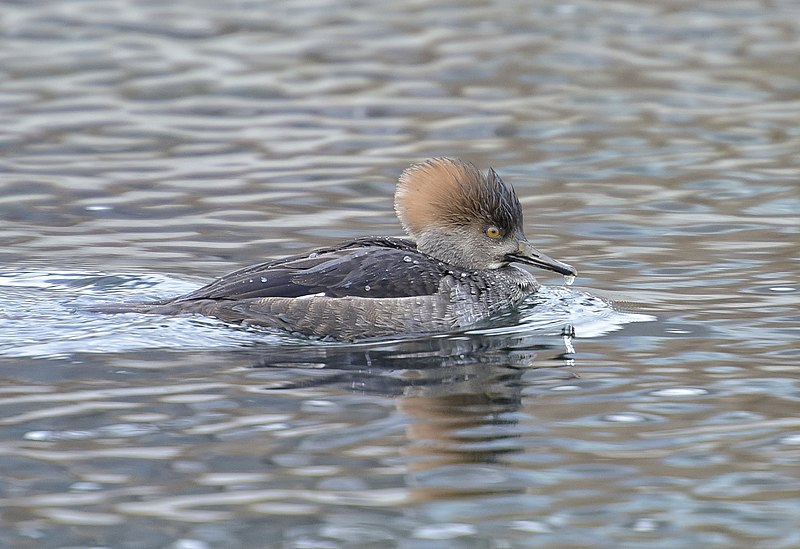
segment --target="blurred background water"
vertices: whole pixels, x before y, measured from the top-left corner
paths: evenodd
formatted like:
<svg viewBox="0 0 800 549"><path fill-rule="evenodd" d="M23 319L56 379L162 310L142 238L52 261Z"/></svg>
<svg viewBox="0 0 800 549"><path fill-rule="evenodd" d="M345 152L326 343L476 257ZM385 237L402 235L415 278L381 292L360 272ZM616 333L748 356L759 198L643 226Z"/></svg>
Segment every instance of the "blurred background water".
<svg viewBox="0 0 800 549"><path fill-rule="evenodd" d="M2 3L0 30L0 548L96 547L197 549L238 547L319 548L748 547L800 547L799 217L800 213L800 5L794 0L604 1L256 1L32 0ZM579 268L576 288L542 272L543 293L495 328L432 338L354 345L322 344L221 325L210 319L95 315L82 310L91 303L164 297L187 291L237 267L358 236L402 232L391 210L394 181L405 166L435 155L457 156L497 170L522 198L528 236L543 250Z"/></svg>

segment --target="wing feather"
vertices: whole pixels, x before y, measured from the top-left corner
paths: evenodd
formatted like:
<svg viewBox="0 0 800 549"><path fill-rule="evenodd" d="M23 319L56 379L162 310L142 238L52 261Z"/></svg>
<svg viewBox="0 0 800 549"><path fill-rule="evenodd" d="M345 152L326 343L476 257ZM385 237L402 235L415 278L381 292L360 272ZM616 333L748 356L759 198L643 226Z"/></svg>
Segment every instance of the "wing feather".
<svg viewBox="0 0 800 549"><path fill-rule="evenodd" d="M319 249L309 254L288 257L247 267L229 274L193 292L174 299L173 303L197 300L236 300L271 297L296 298L315 295L331 297L344 297L349 296L375 298L429 295L436 293L442 276L449 272L439 262L419 252L411 240L397 238L363 238L335 247Z"/></svg>

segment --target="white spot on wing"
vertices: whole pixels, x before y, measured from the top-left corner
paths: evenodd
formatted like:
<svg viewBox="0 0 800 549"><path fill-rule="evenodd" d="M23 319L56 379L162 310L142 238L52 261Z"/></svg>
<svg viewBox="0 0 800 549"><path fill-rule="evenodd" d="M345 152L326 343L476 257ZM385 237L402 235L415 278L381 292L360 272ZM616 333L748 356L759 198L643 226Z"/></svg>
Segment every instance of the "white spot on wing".
<svg viewBox="0 0 800 549"><path fill-rule="evenodd" d="M305 295L299 296L295 299L307 299L315 297L324 297L326 296L325 292L320 292L318 293Z"/></svg>

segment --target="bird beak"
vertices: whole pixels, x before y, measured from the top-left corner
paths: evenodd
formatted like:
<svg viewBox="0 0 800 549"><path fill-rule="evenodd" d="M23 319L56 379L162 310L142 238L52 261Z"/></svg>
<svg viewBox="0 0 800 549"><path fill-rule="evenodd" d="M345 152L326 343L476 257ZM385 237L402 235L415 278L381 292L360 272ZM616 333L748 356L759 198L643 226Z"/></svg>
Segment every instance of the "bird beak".
<svg viewBox="0 0 800 549"><path fill-rule="evenodd" d="M509 254L506 256L510 261L514 261L534 266L542 269L556 272L565 276L576 276L577 272L573 267L550 257L537 249L526 240L520 240L517 252Z"/></svg>

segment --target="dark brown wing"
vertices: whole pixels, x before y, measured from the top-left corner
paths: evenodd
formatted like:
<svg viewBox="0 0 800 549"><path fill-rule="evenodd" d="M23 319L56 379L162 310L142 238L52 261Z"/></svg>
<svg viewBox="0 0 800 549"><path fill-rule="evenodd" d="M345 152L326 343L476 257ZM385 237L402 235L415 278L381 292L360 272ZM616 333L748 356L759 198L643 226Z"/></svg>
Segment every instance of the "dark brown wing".
<svg viewBox="0 0 800 549"><path fill-rule="evenodd" d="M419 252L412 241L395 238L363 238L334 247L320 249L308 254L294 256L247 267L224 276L212 283L186 295L170 300L172 304L195 300L237 300L267 297L287 297L292 298L320 294L330 297L352 296L373 298L418 296L434 294L438 289L441 278L449 272L439 262Z"/></svg>

